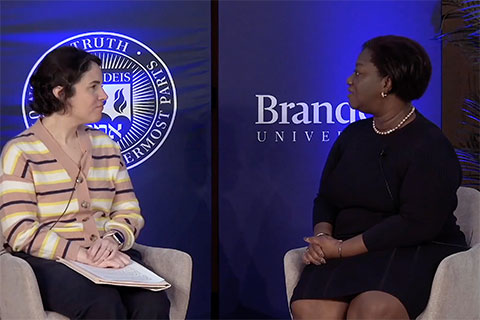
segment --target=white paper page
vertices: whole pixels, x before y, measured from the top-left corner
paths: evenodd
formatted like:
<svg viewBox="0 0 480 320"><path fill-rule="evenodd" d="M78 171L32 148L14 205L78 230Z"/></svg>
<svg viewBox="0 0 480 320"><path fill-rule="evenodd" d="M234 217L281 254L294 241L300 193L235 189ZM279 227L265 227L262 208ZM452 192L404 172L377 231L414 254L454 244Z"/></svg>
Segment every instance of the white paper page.
<svg viewBox="0 0 480 320"><path fill-rule="evenodd" d="M98 277L108 281L136 282L140 282L150 284L158 284L165 281L164 279L149 270L136 262L132 260L129 265L119 269L109 268L101 268L92 266L78 262L74 261L69 261L70 263L78 266L84 269Z"/></svg>

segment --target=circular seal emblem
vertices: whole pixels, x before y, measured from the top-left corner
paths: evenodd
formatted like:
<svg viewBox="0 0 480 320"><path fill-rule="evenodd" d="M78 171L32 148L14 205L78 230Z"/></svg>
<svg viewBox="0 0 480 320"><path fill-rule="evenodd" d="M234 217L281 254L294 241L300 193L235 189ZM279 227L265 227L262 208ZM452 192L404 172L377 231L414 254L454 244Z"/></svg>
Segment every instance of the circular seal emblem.
<svg viewBox="0 0 480 320"><path fill-rule="evenodd" d="M141 42L128 36L110 32L91 32L77 35L60 42L52 47L40 57L31 70L25 82L22 99L22 106L24 121L28 129L40 116L32 110L29 105L33 98L32 88L29 84L29 80L39 64L48 53L61 46L73 46L91 53L99 57L102 61L103 79L103 88L109 96L104 107L102 119L98 122L88 125L104 132L120 145L122 153L128 168L136 167L145 161L155 153L165 141L173 125L177 107L177 100L174 82L170 72L165 64L155 52Z"/></svg>

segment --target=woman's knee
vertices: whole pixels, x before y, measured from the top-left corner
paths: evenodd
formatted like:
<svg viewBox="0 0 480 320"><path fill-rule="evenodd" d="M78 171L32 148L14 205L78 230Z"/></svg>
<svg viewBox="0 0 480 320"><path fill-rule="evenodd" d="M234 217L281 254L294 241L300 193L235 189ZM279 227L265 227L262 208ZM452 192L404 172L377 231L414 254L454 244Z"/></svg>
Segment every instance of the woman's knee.
<svg viewBox="0 0 480 320"><path fill-rule="evenodd" d="M96 290L96 292L90 294L89 298L84 298L82 304L77 304L74 318L93 319L123 319L127 318L127 311L117 290L113 287L107 287L99 286L100 290Z"/></svg>
<svg viewBox="0 0 480 320"><path fill-rule="evenodd" d="M376 291L368 291L359 295L352 300L348 308L347 315L347 319L408 319L408 315L403 305L397 298L387 293Z"/></svg>
<svg viewBox="0 0 480 320"><path fill-rule="evenodd" d="M127 309L128 317L132 319L169 319L170 303L165 291L155 292L143 289L135 288L124 288L121 292L122 298Z"/></svg>
<svg viewBox="0 0 480 320"><path fill-rule="evenodd" d="M291 303L291 312L294 319L302 319L306 311L307 305L305 302L305 300L297 300Z"/></svg>
<svg viewBox="0 0 480 320"><path fill-rule="evenodd" d="M294 319L344 319L348 305L348 303L340 301L332 300L312 300L298 300L294 301L291 305L292 315Z"/></svg>
<svg viewBox="0 0 480 320"><path fill-rule="evenodd" d="M385 319L388 312L388 306L380 302L376 302L368 300L360 303L352 304L348 307L347 319Z"/></svg>
<svg viewBox="0 0 480 320"><path fill-rule="evenodd" d="M137 305L133 310L129 310L130 318L135 319L169 319L170 306L170 302L165 295L157 300L156 303L149 303Z"/></svg>

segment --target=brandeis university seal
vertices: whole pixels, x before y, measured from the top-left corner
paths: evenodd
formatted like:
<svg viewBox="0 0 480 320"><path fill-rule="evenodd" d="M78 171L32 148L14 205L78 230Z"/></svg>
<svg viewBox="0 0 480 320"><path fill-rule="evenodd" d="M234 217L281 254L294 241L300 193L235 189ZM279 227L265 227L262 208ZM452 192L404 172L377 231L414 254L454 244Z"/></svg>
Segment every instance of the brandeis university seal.
<svg viewBox="0 0 480 320"><path fill-rule="evenodd" d="M31 126L39 116L29 106L32 99L32 89L28 81L38 65L48 53L58 47L70 45L97 55L102 61L104 89L109 96L105 104L101 121L89 126L103 131L116 141L120 146L128 168L132 168L141 164L155 153L165 141L173 126L177 107L177 100L175 87L173 79L166 65L154 51L139 41L130 37L116 33L108 32L91 32L77 35L60 42L51 48L36 62L26 80L23 92L22 103L24 120L26 127Z"/></svg>

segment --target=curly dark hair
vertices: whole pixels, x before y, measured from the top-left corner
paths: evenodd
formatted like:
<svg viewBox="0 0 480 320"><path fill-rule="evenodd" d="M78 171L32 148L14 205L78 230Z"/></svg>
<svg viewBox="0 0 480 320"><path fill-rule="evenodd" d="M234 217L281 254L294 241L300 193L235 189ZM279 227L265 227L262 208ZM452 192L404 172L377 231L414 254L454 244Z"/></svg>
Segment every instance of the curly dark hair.
<svg viewBox="0 0 480 320"><path fill-rule="evenodd" d="M363 50L368 49L371 54L371 60L378 70L382 77L389 76L392 81L392 88L389 94L394 94L401 99L406 102L420 98L424 93L428 86L432 71L431 63L428 55L423 47L415 41L405 37L390 35L376 37L366 42L362 45Z"/></svg>
<svg viewBox="0 0 480 320"><path fill-rule="evenodd" d="M30 105L33 110L41 115L48 116L57 112L65 112L67 99L71 97L75 94L73 86L80 81L83 74L88 71L92 62L101 66L101 60L96 56L87 52L71 46L60 47L50 52L42 61L34 74L30 79L30 84L33 88L33 101ZM58 86L64 87L60 94L60 99L53 94L53 89Z"/></svg>

